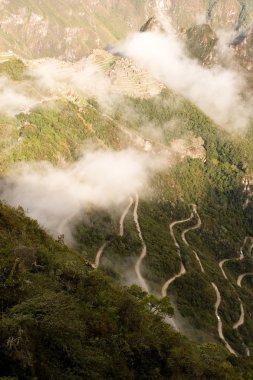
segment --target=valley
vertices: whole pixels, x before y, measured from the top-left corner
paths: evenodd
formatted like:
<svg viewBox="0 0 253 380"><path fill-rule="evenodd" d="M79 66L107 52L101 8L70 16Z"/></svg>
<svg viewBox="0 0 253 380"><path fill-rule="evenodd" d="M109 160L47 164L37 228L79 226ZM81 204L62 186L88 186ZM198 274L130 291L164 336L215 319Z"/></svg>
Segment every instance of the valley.
<svg viewBox="0 0 253 380"><path fill-rule="evenodd" d="M1 356L0 379L125 379L155 379L159 380L210 379L253 380L253 307L252 302L253 280L253 193L252 36L253 7L250 1L177 1L108 1L104 2L76 0L70 3L41 1L37 3L1 1L0 62L0 254Z"/></svg>

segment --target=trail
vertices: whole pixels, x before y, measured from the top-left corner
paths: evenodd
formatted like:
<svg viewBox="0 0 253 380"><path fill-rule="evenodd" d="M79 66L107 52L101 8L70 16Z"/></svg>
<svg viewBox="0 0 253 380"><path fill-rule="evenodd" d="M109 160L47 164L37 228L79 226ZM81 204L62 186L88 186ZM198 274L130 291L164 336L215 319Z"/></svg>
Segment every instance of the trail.
<svg viewBox="0 0 253 380"><path fill-rule="evenodd" d="M96 269L98 268L100 264L100 260L104 250L108 243L109 242L105 242L99 249L96 254L94 265L93 263L92 266L95 270Z"/></svg>
<svg viewBox="0 0 253 380"><path fill-rule="evenodd" d="M235 352L226 340L223 334L223 327L221 319L219 315L218 311L221 301L221 296L219 290L215 284L213 283L211 283L215 291L216 295L216 301L214 306L215 310L215 314L218 322L218 334L220 338L223 342L228 351L232 354L236 356L237 356L236 352Z"/></svg>
<svg viewBox="0 0 253 380"><path fill-rule="evenodd" d="M178 224L182 224L189 221L194 217L194 213L192 211L190 217L182 220L178 220L171 223L169 227L171 237L177 250L177 254L180 260L181 264L180 270L179 273L178 273L172 277L167 281L163 284L161 292L163 298L164 297L167 295L167 291L169 287L176 279L180 277L186 273L186 270L182 262L180 247L176 239L173 228Z"/></svg>
<svg viewBox="0 0 253 380"><path fill-rule="evenodd" d="M245 273L243 274L242 274L238 277L237 282L237 286L240 287L241 287L242 279L243 281L244 277L249 276L253 276L253 273Z"/></svg>
<svg viewBox="0 0 253 380"><path fill-rule="evenodd" d="M190 245L186 239L185 235L190 231L195 230L200 228L202 224L202 222L199 215L197 211L197 207L194 203L192 206L193 208L193 212L198 218L197 224L191 227L190 227L182 232L181 237L184 243L188 246ZM198 263L200 267L202 272L204 273L205 271L204 269L201 261L200 258L195 250L192 250Z"/></svg>
<svg viewBox="0 0 253 380"><path fill-rule="evenodd" d="M241 300L239 298L240 306L240 313L241 311L239 319L233 326L233 329L237 329L242 325L244 324L245 316L244 308Z"/></svg>
<svg viewBox="0 0 253 380"><path fill-rule="evenodd" d="M138 278L140 284L143 289L147 292L149 291L147 284L142 275L140 270L142 262L145 257L147 253L147 248L144 240L142 234L139 222L138 215L139 196L136 193L135 200L135 205L133 214L134 220L138 234L140 240L142 244L142 250L140 255L135 265L135 272Z"/></svg>
<svg viewBox="0 0 253 380"><path fill-rule="evenodd" d="M123 212L120 219L119 226L120 224L119 235L121 237L123 237L124 233L124 222L125 218L134 202L132 197L130 197L130 199L129 203Z"/></svg>

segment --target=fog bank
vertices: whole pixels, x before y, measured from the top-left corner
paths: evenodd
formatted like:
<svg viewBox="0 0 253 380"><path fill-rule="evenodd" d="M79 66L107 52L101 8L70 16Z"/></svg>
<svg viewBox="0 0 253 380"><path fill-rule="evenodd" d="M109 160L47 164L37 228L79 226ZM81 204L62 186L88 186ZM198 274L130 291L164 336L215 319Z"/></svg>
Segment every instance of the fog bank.
<svg viewBox="0 0 253 380"><path fill-rule="evenodd" d="M139 66L148 71L156 78L170 88L187 98L194 103L205 113L215 121L219 125L231 129L238 129L247 127L249 119L252 115L252 109L248 103L243 99L243 94L245 87L244 79L237 73L217 66L210 69L201 66L196 60L189 58L186 53L184 45L178 38L175 33L167 27L167 33L152 32L138 33L133 34L120 45L114 49L115 51L134 60Z"/></svg>
<svg viewBox="0 0 253 380"><path fill-rule="evenodd" d="M119 152L107 151L93 151L87 152L76 162L71 164L65 168L57 168L46 162L42 162L18 165L8 175L1 184L1 199L16 207L21 206L29 216L35 219L54 236L66 232L68 223L79 211L89 207L100 208L116 207L135 193L143 193L151 175L164 164L164 160L147 154L128 149Z"/></svg>

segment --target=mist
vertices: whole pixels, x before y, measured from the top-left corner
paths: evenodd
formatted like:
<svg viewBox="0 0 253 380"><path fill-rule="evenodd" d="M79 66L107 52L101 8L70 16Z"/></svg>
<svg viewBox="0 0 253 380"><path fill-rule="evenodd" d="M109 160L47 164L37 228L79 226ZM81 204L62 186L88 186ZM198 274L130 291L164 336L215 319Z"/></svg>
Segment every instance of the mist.
<svg viewBox="0 0 253 380"><path fill-rule="evenodd" d="M151 175L165 164L164 159L133 150L129 149L118 152L108 151L91 151L84 153L80 159L64 168L57 168L46 162L24 163L17 166L9 173L1 184L0 191L2 200L15 207L22 206L27 215L35 219L55 237L60 234L68 232L68 225L71 219L81 211L91 207L96 208L104 208L117 207L136 193L144 193Z"/></svg>
<svg viewBox="0 0 253 380"><path fill-rule="evenodd" d="M195 104L219 125L231 130L236 130L246 128L252 115L251 107L243 98L245 87L244 79L236 72L218 66L208 69L202 66L195 60L188 57L183 43L178 38L172 28L166 28L167 33L152 32L136 33L130 36L123 42L115 48L114 52L117 52L132 59L142 68L149 71L154 77L170 88L187 98Z"/></svg>
<svg viewBox="0 0 253 380"><path fill-rule="evenodd" d="M31 108L32 106L36 104L36 101L30 97L26 96L23 90L19 86L15 84L5 77L0 77L0 113L4 114L8 116L14 116L21 112L25 112Z"/></svg>
<svg viewBox="0 0 253 380"><path fill-rule="evenodd" d="M90 97L96 97L96 98L102 106L109 107L116 101L116 95L113 94L111 87L111 80L105 76L99 68L98 66L88 59L84 59L74 64L69 63L53 59L49 59L45 61L39 61L32 67L28 70L27 74L35 83L37 87L55 93L67 95L73 91L79 92L83 95Z"/></svg>

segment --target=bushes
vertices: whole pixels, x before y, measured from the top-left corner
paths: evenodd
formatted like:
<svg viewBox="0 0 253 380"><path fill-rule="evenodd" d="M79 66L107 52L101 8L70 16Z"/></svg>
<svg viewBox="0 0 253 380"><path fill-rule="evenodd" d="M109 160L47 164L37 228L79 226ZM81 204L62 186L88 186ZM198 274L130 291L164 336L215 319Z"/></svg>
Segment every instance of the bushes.
<svg viewBox="0 0 253 380"><path fill-rule="evenodd" d="M5 238L4 247L11 249L8 255L1 255L1 268L5 268L5 278L9 276L10 268L8 263L15 260L15 246L29 246L39 254L40 262L44 263L44 271L33 271L28 267L25 273L16 272L16 278L20 279L15 288L8 288L9 296L12 301L2 313L0 324L1 341L0 346L1 359L0 376L24 379L36 378L41 379L55 378L66 379L79 379L87 377L92 380L101 379L173 379L219 379L221 373L232 379L238 379L239 373L227 360L227 353L218 347L208 351L205 347L198 347L171 330L169 326L161 322L161 317L150 313L147 308L164 313L171 308L166 299L165 305L159 303L154 297L147 297L145 302L133 289L129 291L116 285L101 273L91 271L83 259L60 244L54 241L38 228L37 224L24 217L21 213L2 205L0 209L1 217L0 232L3 237L8 237L9 226L12 230L12 239ZM6 287L2 287L5 279L1 278L0 296L1 302L6 294ZM215 359L216 369L205 363L213 363ZM202 360L204 353L207 360Z"/></svg>
<svg viewBox="0 0 253 380"><path fill-rule="evenodd" d="M25 64L21 60L14 58L7 61L0 63L0 73L6 75L11 79L16 81L20 81L23 79L26 68Z"/></svg>

